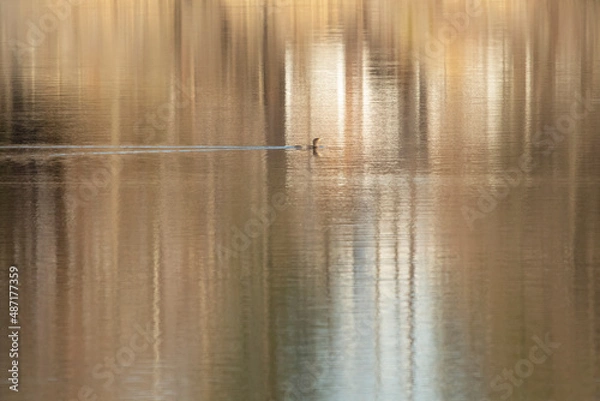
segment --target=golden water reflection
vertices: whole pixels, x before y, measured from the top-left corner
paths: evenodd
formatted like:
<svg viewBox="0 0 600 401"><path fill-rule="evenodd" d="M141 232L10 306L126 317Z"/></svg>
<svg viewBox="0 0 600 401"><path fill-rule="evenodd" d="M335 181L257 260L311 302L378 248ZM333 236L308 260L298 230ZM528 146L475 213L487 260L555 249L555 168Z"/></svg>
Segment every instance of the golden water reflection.
<svg viewBox="0 0 600 401"><path fill-rule="evenodd" d="M145 1L121 4L89 0L68 8L55 26L34 37L32 26L48 23L58 8L36 2L0 2L0 137L3 144L273 145L304 144L320 136L325 146L318 157L303 151L260 150L132 155L56 156L56 152L28 153L0 150L4 162L0 178L1 264L18 264L22 271L23 391L29 399L84 399L89 391L103 400L132 399L272 400L315 399L500 400L503 396L531 400L591 400L598 396L599 364L597 248L600 216L598 165L599 31L600 4L591 0L540 4L534 1L267 1ZM561 345L540 364L531 362L531 349L547 337ZM520 371L513 379L504 370Z"/></svg>

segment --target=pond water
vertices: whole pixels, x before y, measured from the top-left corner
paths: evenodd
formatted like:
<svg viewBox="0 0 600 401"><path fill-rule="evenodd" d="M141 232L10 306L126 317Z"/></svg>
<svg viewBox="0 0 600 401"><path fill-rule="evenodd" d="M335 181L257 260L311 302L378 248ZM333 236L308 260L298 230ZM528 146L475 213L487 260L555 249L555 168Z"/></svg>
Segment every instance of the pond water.
<svg viewBox="0 0 600 401"><path fill-rule="evenodd" d="M284 400L489 400L563 401L600 399L600 24L600 3L592 0L528 1L261 0L19 1L0 0L0 269L2 332L9 334L9 266L18 268L19 357L5 358L14 342L5 333L0 338L3 378L15 359L19 364L19 393L2 384L2 400ZM314 137L322 138L318 151L294 149L293 145L309 145Z"/></svg>

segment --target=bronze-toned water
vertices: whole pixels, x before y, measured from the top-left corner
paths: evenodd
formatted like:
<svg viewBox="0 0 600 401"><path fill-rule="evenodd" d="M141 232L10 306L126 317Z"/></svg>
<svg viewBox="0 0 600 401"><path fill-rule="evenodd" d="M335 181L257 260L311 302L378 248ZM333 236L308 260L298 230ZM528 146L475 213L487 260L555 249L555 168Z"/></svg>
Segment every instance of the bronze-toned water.
<svg viewBox="0 0 600 401"><path fill-rule="evenodd" d="M0 0L0 286L2 400L384 400L466 400L589 401L600 399L600 172L600 3L592 0L534 1L379 1L193 0L111 2L99 0L45 2ZM19 268L19 393L10 390L8 290L10 265ZM322 139L318 154L284 146L309 143L315 136Z"/></svg>

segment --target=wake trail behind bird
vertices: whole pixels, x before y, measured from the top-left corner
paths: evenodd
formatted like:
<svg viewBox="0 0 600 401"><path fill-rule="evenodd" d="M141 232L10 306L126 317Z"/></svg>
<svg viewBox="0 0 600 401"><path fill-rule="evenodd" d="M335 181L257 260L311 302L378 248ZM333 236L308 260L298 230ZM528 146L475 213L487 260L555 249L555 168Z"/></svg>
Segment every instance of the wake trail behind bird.
<svg viewBox="0 0 600 401"><path fill-rule="evenodd" d="M9 154L4 156L9 158L14 157L28 157L45 158L75 156L114 155L158 154L159 153L181 153L202 152L225 151L264 150L293 150L297 149L294 145L278 146L242 146L220 145L215 146L203 145L0 145L0 152L5 151L13 152L16 151L39 151L68 150L71 152L53 153L40 153L20 152L16 155Z"/></svg>

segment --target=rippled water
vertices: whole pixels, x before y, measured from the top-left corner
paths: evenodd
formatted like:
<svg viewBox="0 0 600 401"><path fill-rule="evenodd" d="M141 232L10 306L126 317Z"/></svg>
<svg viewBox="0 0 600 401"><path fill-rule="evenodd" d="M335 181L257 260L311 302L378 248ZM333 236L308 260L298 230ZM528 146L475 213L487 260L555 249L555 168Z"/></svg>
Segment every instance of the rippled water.
<svg viewBox="0 0 600 401"><path fill-rule="evenodd" d="M19 268L19 394L2 385L2 400L476 400L600 400L600 161L600 3L592 0L532 1L295 1L191 0L113 2L98 0L52 2L0 0L0 269L2 332L9 333L8 301L9 265ZM8 372L10 343L5 333L0 339L2 371ZM316 152L292 148L306 144L320 136L322 147Z"/></svg>

